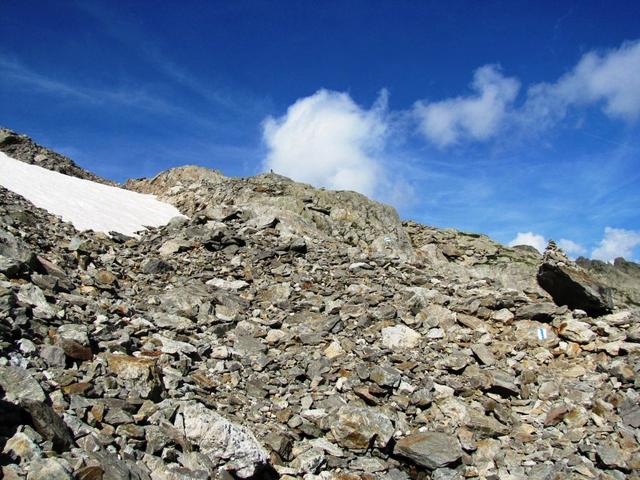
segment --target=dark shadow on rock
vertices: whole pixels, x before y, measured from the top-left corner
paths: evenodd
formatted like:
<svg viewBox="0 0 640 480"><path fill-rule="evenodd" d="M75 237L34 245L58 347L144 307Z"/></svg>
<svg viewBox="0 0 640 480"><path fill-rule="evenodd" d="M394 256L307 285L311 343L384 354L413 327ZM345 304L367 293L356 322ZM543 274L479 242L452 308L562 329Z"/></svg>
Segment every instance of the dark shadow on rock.
<svg viewBox="0 0 640 480"><path fill-rule="evenodd" d="M4 449L6 442L10 438L16 433L19 426L29 422L29 415L24 409L17 405L0 399L0 465L6 465L12 462L11 458L5 454L1 453Z"/></svg>
<svg viewBox="0 0 640 480"><path fill-rule="evenodd" d="M565 305L572 309L583 309L591 318L611 313L613 305L610 289L598 283L586 272L566 266L554 265L547 263L543 263L538 271L537 278L539 285L550 294L556 304L560 306Z"/></svg>

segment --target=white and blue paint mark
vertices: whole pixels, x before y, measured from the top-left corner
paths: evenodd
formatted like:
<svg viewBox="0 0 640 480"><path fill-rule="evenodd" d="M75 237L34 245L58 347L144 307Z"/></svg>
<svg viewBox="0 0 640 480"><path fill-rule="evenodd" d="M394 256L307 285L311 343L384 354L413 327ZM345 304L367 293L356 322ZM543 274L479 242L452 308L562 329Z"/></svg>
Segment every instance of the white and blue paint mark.
<svg viewBox="0 0 640 480"><path fill-rule="evenodd" d="M539 340L544 340L548 338L548 334L546 329L543 327L537 329L537 332Z"/></svg>

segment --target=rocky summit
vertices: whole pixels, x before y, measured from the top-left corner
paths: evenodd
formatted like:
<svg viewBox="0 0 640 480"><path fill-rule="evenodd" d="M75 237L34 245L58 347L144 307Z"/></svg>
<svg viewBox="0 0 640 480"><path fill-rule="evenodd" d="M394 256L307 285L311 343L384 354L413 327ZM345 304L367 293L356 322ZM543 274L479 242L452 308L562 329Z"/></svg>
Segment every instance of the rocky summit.
<svg viewBox="0 0 640 480"><path fill-rule="evenodd" d="M485 236L401 221L393 209L351 192L321 191L274 174L234 179L201 167L183 167L127 183L125 187L154 195L176 206L185 215L134 236L78 230L8 190L0 187L0 466L4 479L161 480L222 479L345 480L470 479L515 480L640 478L640 278L638 265L620 259L613 265L587 261L571 262L552 242L543 256L529 247L506 248ZM0 150L17 159L95 181L102 180L22 136L4 129L0 135Z"/></svg>

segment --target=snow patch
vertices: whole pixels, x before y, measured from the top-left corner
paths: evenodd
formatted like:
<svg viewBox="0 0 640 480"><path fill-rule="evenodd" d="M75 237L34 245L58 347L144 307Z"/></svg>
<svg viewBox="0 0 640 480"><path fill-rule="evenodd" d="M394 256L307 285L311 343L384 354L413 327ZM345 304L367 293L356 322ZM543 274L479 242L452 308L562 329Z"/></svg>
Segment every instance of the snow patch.
<svg viewBox="0 0 640 480"><path fill-rule="evenodd" d="M165 225L171 218L183 215L173 206L158 200L153 195L143 194L70 176L16 160L0 152L0 185L24 197L36 206L61 217L65 221L72 223L76 229L106 232L114 231L130 236L145 228Z"/></svg>

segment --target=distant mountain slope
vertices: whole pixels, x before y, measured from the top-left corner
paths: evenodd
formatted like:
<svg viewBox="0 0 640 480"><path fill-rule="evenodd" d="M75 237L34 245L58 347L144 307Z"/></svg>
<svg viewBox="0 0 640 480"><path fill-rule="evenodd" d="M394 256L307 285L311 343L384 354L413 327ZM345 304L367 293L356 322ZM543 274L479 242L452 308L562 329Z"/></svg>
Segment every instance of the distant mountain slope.
<svg viewBox="0 0 640 480"><path fill-rule="evenodd" d="M616 305L640 306L640 265L633 262L627 261L623 258L617 258L612 264L596 260L591 260L581 257L576 260L576 263L587 270L597 279L608 286L613 289L614 301Z"/></svg>
<svg viewBox="0 0 640 480"><path fill-rule="evenodd" d="M15 159L19 160L26 163L36 165L71 176L109 185L117 185L116 183L98 176L80 167L72 160L67 157L35 143L32 139L23 134L19 134L9 129L0 127L0 151Z"/></svg>

